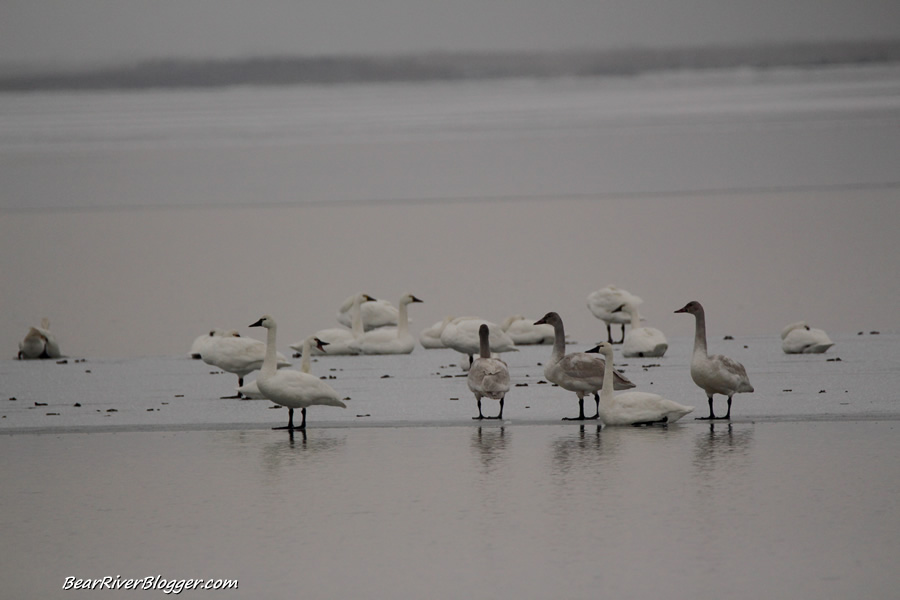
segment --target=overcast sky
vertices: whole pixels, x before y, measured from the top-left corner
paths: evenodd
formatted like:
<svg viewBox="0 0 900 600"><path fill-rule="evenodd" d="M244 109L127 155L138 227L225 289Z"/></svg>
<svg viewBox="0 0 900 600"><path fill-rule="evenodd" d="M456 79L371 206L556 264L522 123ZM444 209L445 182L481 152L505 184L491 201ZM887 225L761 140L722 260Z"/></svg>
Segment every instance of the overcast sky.
<svg viewBox="0 0 900 600"><path fill-rule="evenodd" d="M0 57L4 63L45 64L115 62L161 57L230 57L267 54L403 53L436 50L534 50L763 42L879 39L900 37L900 3L895 0L462 0L443 1L409 0L5 0L0 5Z"/></svg>

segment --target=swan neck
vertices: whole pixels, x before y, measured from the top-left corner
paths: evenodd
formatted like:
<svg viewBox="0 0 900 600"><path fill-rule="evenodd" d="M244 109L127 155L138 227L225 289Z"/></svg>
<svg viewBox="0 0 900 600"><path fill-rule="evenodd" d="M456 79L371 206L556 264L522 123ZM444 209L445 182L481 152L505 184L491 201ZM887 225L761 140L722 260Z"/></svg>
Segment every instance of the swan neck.
<svg viewBox="0 0 900 600"><path fill-rule="evenodd" d="M603 373L602 387L600 391L600 405L607 409L612 408L614 401L614 396L613 392L614 386L614 367L612 353L605 357L604 374Z"/></svg>
<svg viewBox="0 0 900 600"><path fill-rule="evenodd" d="M635 329L641 327L640 322L640 318L638 310L636 306L632 304L628 304L626 307L626 311L627 311L630 317L630 322L632 329Z"/></svg>
<svg viewBox="0 0 900 600"><path fill-rule="evenodd" d="M361 311L361 303L362 299L360 295L357 295L351 308L351 329L352 333L355 338L360 337L363 333L363 327Z"/></svg>
<svg viewBox="0 0 900 600"><path fill-rule="evenodd" d="M705 320L705 315L702 311L695 315L695 338L693 354L707 356L707 351L706 329Z"/></svg>
<svg viewBox="0 0 900 600"><path fill-rule="evenodd" d="M564 327L561 321L553 323L554 333L554 343L551 358L554 362L559 361L565 354L565 338Z"/></svg>
<svg viewBox="0 0 900 600"><path fill-rule="evenodd" d="M483 337L479 336L480 352L480 356L483 358L491 358L491 353L489 336Z"/></svg>
<svg viewBox="0 0 900 600"><path fill-rule="evenodd" d="M311 366L311 340L309 337L304 340L302 347L301 367L301 371L305 373L309 373Z"/></svg>
<svg viewBox="0 0 900 600"><path fill-rule="evenodd" d="M408 333L408 325L407 308L408 304L404 302L399 302L398 321L398 328L397 326L398 337L405 337Z"/></svg>
<svg viewBox="0 0 900 600"><path fill-rule="evenodd" d="M273 326L267 329L266 351L262 367L261 368L261 375L273 375L277 370L276 347L276 327Z"/></svg>

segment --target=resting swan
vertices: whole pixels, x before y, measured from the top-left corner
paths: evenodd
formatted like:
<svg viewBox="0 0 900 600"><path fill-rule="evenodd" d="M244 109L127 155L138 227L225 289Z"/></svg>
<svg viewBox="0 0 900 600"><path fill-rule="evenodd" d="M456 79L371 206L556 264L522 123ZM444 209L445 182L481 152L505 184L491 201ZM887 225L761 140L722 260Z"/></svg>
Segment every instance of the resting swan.
<svg viewBox="0 0 900 600"><path fill-rule="evenodd" d="M273 429L305 430L306 422L306 407L314 405L325 405L346 408L345 404L339 399L334 389L326 383L312 374L288 369L277 370L276 343L277 324L271 316L265 315L249 327L263 327L267 329L267 339L265 347L265 357L257 381L260 390L266 398L289 409L289 421L287 426ZM293 414L295 408L301 408L302 423L296 428L293 423Z"/></svg>
<svg viewBox="0 0 900 600"><path fill-rule="evenodd" d="M539 325L535 325L533 319L527 319L521 315L514 315L507 318L501 325L501 327L516 345L552 344L554 340L554 331L552 327L545 324Z"/></svg>
<svg viewBox="0 0 900 600"><path fill-rule="evenodd" d="M536 324L546 323L554 328L555 335L554 344L550 359L544 366L544 374L547 380L569 391L575 392L579 401L579 416L575 418L567 418L563 420L585 420L583 399L586 394L593 393L597 406L597 414L589 419L599 419L600 396L597 392L603 387L606 370L606 362L595 354L580 352L565 354L565 336L563 322L560 316L554 312L549 312ZM618 372L614 371L610 365L615 389L622 390L636 387L633 383Z"/></svg>
<svg viewBox="0 0 900 600"><path fill-rule="evenodd" d="M601 342L598 346L587 352L600 352L605 358L607 368L604 373L598 408L599 421L605 426L666 424L674 422L693 411L693 407L685 406L656 394L638 391L631 391L613 395L613 347L607 342Z"/></svg>
<svg viewBox="0 0 900 600"><path fill-rule="evenodd" d="M342 327L319 330L313 335L329 345L327 353L331 355L356 355L360 353L357 343L364 333L361 311L361 305L368 300L373 300L369 295L360 293L355 295L351 304L350 312L352 319L352 328L348 329ZM303 341L290 345L293 350L300 352L303 346ZM314 354L323 354L317 347L312 349Z"/></svg>
<svg viewBox="0 0 900 600"><path fill-rule="evenodd" d="M190 351L190 357L193 359L200 360L206 346L213 338L225 336L240 337L239 333L235 330L224 331L219 329L212 329L206 334L198 336L192 343Z"/></svg>
<svg viewBox="0 0 900 600"><path fill-rule="evenodd" d="M362 324L364 331L368 331L387 326L397 326L399 321L399 309L386 300L379 300L366 295L361 307ZM352 307L356 296L350 296L344 302L339 309L337 317L338 322L346 327L352 327Z"/></svg>
<svg viewBox="0 0 900 600"><path fill-rule="evenodd" d="M438 349L447 347L440 340L441 334L448 323L455 318L452 316L447 316L441 321L435 323L431 326L421 331L419 335L419 343L426 349Z"/></svg>
<svg viewBox="0 0 900 600"><path fill-rule="evenodd" d="M468 366L463 366L464 370L471 367L474 359L474 355L480 353L480 345L479 330L481 324L486 324L489 329L489 343L492 353L499 353L517 350L513 341L499 326L486 320L473 317L458 317L446 325L441 335L441 342L447 347L466 355L468 359Z"/></svg>
<svg viewBox="0 0 900 600"><path fill-rule="evenodd" d="M415 340L408 330L408 323L407 308L410 303L419 303L423 301L406 292L399 300L399 315L397 328L383 327L366 332L361 337L357 339L355 343L361 353L366 354L410 354L415 347Z"/></svg>
<svg viewBox="0 0 900 600"><path fill-rule="evenodd" d="M664 355L668 347L667 341L664 334L658 329L645 326L633 325L625 337L623 343L622 353L624 357L660 357ZM625 310L629 313L631 324L640 324L641 320L636 305L627 302Z"/></svg>
<svg viewBox="0 0 900 600"><path fill-rule="evenodd" d="M60 358L62 355L58 344L54 336L49 330L49 320L43 317L40 327L30 327L28 332L25 337L18 345L19 350L17 355L19 359L47 359Z"/></svg>
<svg viewBox="0 0 900 600"><path fill-rule="evenodd" d="M473 361L467 376L467 385L476 397L479 415L472 419L502 419L505 395L510 389L510 377L507 365L504 361L498 358L492 358L489 341L489 327L485 324L481 324L479 328L480 356ZM499 400L500 409L497 417L483 417L481 401L483 397Z"/></svg>
<svg viewBox="0 0 900 600"><path fill-rule="evenodd" d="M258 369L262 366L266 351L266 344L256 339L225 335L216 337L211 337L203 351L201 358L205 363L212 365L238 376L238 388L244 385L243 378L248 374ZM278 367L289 366L290 364L284 355L276 353ZM242 397L238 392L235 396L222 397L222 399L238 399Z"/></svg>
<svg viewBox="0 0 900 600"><path fill-rule="evenodd" d="M834 345L824 330L810 328L804 320L796 323L791 323L783 329L781 335L783 352L788 354L803 353L823 353Z"/></svg>
<svg viewBox="0 0 900 600"><path fill-rule="evenodd" d="M707 350L705 315L702 305L696 301L692 301L674 313L687 313L695 315L695 340L690 369L692 380L707 394L709 407L709 417L696 417L701 420L724 419L729 421L733 394L754 391L743 365L733 359L720 355L708 355ZM723 417L716 417L713 410L713 394L727 395L727 414Z"/></svg>
<svg viewBox="0 0 900 600"><path fill-rule="evenodd" d="M609 285L593 292L587 297L587 305L592 314L606 324L609 343L614 343L612 337L611 326L614 322L622 325L622 339L617 343L623 343L625 335L625 323L631 323L630 317L624 309L625 305L630 303L636 306L642 304L643 300L639 297L613 285Z"/></svg>

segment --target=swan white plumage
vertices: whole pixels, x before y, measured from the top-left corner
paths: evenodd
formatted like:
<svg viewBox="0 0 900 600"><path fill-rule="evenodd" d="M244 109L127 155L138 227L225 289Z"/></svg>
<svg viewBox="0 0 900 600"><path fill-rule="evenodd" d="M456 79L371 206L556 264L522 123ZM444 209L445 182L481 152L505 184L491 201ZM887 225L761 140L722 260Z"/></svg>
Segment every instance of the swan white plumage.
<svg viewBox="0 0 900 600"><path fill-rule="evenodd" d="M440 336L447 324L456 317L450 316L446 316L443 320L435 323L429 327L421 331L419 335L419 341L423 348L430 349L438 349L447 347L440 341Z"/></svg>
<svg viewBox="0 0 900 600"><path fill-rule="evenodd" d="M300 351L299 355L301 359L300 371L304 373L309 373L311 368L311 349L314 345L319 350L324 353L325 347L328 343L321 340L315 336L308 336L300 346ZM237 388L237 392L245 399L266 399L265 395L259 390L258 384L255 380Z"/></svg>
<svg viewBox="0 0 900 600"><path fill-rule="evenodd" d="M807 325L805 321L799 321L788 325L781 331L782 345L783 352L788 354L805 353L823 353L834 345L824 330L811 328Z"/></svg>
<svg viewBox="0 0 900 600"><path fill-rule="evenodd" d="M360 308L363 330L368 331L382 327L391 326L398 327L399 317L399 309L386 300L382 300L366 295L365 299ZM350 295L340 307L337 316L338 323L352 329L352 307L354 303L355 295Z"/></svg>
<svg viewBox="0 0 900 600"><path fill-rule="evenodd" d="M517 350L513 341L498 325L480 318L470 317L459 317L449 322L441 334L441 342L447 347L466 355L468 359L468 365L463 365L464 369L470 368L476 354L480 353L480 345L479 330L481 324L486 324L489 329L489 343L492 353L499 353Z"/></svg>
<svg viewBox="0 0 900 600"><path fill-rule="evenodd" d="M629 314L632 327L625 336L623 343L622 351L623 357L660 357L664 355L668 347L665 335L658 329L640 325L641 321L636 304L626 303L626 310Z"/></svg>
<svg viewBox="0 0 900 600"><path fill-rule="evenodd" d="M551 344L554 342L554 329L548 324L534 325L534 319L527 319L522 315L513 315L504 320L501 327L517 346L522 345Z"/></svg>
<svg viewBox="0 0 900 600"><path fill-rule="evenodd" d="M625 305L629 303L638 306L644 302L641 298L612 284L588 294L587 305L592 314L598 319L602 320L606 325L609 343L615 343L612 338L611 324L621 324L622 332L622 339L617 343L623 343L625 335L625 324L631 323L630 315L625 310Z"/></svg>
<svg viewBox="0 0 900 600"><path fill-rule="evenodd" d="M419 303L423 301L409 293L404 293L398 301L399 310L398 327L383 327L365 332L355 343L362 354L410 354L415 347L416 340L408 331L408 304L413 303Z"/></svg>
<svg viewBox="0 0 900 600"><path fill-rule="evenodd" d="M48 359L58 358L62 356L58 343L53 335L49 330L49 320L43 317L40 327L30 327L25 337L19 344L18 359Z"/></svg>
<svg viewBox="0 0 900 600"><path fill-rule="evenodd" d="M211 329L208 333L198 336L192 343L190 351L190 357L193 359L200 360L206 345L210 342L212 338L225 336L240 337L239 333L235 330L230 330L226 331L219 329Z"/></svg>
<svg viewBox="0 0 900 600"><path fill-rule="evenodd" d="M693 411L693 407L686 406L665 398L657 394L639 391L630 391L617 394L613 394L613 346L607 342L601 342L598 346L588 352L598 352L604 356L606 367L603 384L600 391L600 401L598 405L599 422L605 426L644 425L672 423Z"/></svg>
<svg viewBox="0 0 900 600"><path fill-rule="evenodd" d="M287 426L274 428L292 430L296 429L305 430L306 424L306 408L313 405L325 405L346 408L345 404L338 397L334 389L319 378L311 374L294 370L277 368L276 340L277 324L271 316L265 315L249 327L263 327L267 329L267 339L265 347L265 357L257 381L260 390L264 396L273 402L289 409L289 421ZM293 423L293 413L296 408L301 408L302 422L297 428Z"/></svg>
<svg viewBox="0 0 900 600"><path fill-rule="evenodd" d="M749 393L754 391L744 366L731 358L721 355L709 355L707 351L705 313L701 304L696 301L691 301L683 307L673 312L693 314L695 318L695 339L690 368L691 379L707 394L709 409L709 417L696 417L701 420L724 419L729 421L733 394L738 393ZM725 417L716 417L713 410L713 394L726 395L728 408Z"/></svg>
<svg viewBox="0 0 900 600"><path fill-rule="evenodd" d="M472 418L479 420L486 418L491 419L502 419L505 396L510 387L510 377L507 365L503 360L491 357L489 338L490 334L489 328L485 323L479 326L480 356L474 359L467 376L467 383L470 390L475 396L477 403L479 415ZM484 417L482 411L482 405L481 401L483 397L499 400L500 409L497 417Z"/></svg>
<svg viewBox="0 0 900 600"><path fill-rule="evenodd" d="M599 419L600 397L598 392L603 386L607 366L603 358L594 353L578 352L565 354L565 335L563 321L556 312L548 312L537 324L547 323L554 328L555 335L553 348L550 359L544 366L544 374L547 380L569 391L575 392L579 401L579 416L575 418L567 418L563 420L585 420L584 409L584 394L593 394L597 405L597 414L589 419ZM632 388L636 385L610 366L612 373L614 389L619 390Z"/></svg>
<svg viewBox="0 0 900 600"><path fill-rule="evenodd" d="M223 335L224 336L211 337L202 351L201 358L205 363L212 365L238 376L238 388L244 385L243 378L248 374L261 368L266 354L266 344L256 339ZM285 356L276 352L277 366L282 367L291 365ZM241 398L240 393L234 396L222 397L222 399L228 399Z"/></svg>
<svg viewBox="0 0 900 600"><path fill-rule="evenodd" d="M356 355L360 353L358 342L364 334L361 309L363 303L372 298L367 294L360 293L353 296L350 310L351 320L351 329L341 328L329 328L317 331L314 335L329 346L327 353L331 355ZM297 342L289 347L298 352L302 351L303 342ZM325 353L316 347L312 350L315 355Z"/></svg>

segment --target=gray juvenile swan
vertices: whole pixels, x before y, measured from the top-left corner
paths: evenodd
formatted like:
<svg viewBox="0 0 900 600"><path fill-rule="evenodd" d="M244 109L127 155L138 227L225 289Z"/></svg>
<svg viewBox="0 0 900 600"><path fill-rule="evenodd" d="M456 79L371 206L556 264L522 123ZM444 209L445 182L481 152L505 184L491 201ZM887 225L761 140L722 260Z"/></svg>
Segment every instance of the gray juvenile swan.
<svg viewBox="0 0 900 600"><path fill-rule="evenodd" d="M480 356L474 359L467 376L467 385L476 397L479 415L472 419L502 419L505 396L510 387L510 377L507 365L504 361L498 358L492 358L489 341L490 330L486 324L479 326ZM497 417L483 417L481 401L483 397L499 400L500 409Z"/></svg>

